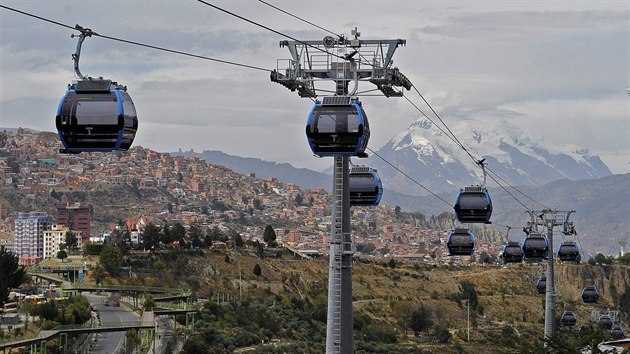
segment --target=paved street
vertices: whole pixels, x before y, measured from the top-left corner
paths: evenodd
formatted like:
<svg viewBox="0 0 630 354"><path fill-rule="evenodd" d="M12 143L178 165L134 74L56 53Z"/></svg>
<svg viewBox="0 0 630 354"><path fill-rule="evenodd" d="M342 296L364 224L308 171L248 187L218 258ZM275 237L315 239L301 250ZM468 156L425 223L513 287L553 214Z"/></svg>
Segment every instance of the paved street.
<svg viewBox="0 0 630 354"><path fill-rule="evenodd" d="M99 314L101 323L121 323L126 322L139 321L139 318L130 310L126 307L122 305L119 307L105 306L105 301L107 297L90 294L85 294ZM115 351L121 343L125 335L125 332L108 332L98 334L98 339L94 347L90 352L96 354L113 354Z"/></svg>

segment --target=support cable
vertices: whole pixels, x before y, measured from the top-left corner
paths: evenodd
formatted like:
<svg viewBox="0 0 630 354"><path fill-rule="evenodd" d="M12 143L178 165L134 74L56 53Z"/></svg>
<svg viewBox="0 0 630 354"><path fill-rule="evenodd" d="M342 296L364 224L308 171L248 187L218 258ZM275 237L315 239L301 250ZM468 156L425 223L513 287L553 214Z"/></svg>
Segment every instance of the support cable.
<svg viewBox="0 0 630 354"><path fill-rule="evenodd" d="M212 4L203 0L197 0L198 2L222 12L264 29L271 32L290 39L295 41L299 43L317 50L327 54L343 60L347 60L347 58L327 51L316 46L311 45L304 42L294 37L281 32L264 25L257 22L244 17L235 13Z"/></svg>
<svg viewBox="0 0 630 354"><path fill-rule="evenodd" d="M260 2L268 6L288 15L308 24L309 24L319 29L335 36L339 38L343 37L342 36L336 33L318 25L314 23L304 19L296 15L289 13L289 12L282 9L267 2L262 0L257 0Z"/></svg>
<svg viewBox="0 0 630 354"><path fill-rule="evenodd" d="M410 180L443 202L448 205L452 207L452 203L451 203L447 201L431 190L420 183L412 177L387 160L377 153L368 147L366 149L389 165L396 170L402 174Z"/></svg>
<svg viewBox="0 0 630 354"><path fill-rule="evenodd" d="M210 57L176 50L167 48L138 42L92 32L92 36L99 37L106 39L143 47L167 52L210 61L256 70L269 72L273 70L256 66L225 60ZM24 15L70 29L81 32L76 26L73 26L29 13L22 11L0 4L0 7Z"/></svg>

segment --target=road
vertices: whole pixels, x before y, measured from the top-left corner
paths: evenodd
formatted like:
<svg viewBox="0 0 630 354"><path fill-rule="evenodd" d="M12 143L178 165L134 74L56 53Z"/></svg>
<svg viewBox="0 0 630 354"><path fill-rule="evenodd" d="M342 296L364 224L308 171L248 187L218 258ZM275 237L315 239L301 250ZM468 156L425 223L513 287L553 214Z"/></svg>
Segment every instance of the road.
<svg viewBox="0 0 630 354"><path fill-rule="evenodd" d="M125 306L122 305L118 307L108 306L110 307L105 306L106 296L98 296L91 294L84 294L94 306L99 314L101 323L118 323L139 321L138 316ZM126 333L124 332L107 332L105 333L99 333L97 337L98 339L90 353L99 354L113 354L120 345L122 345L122 341Z"/></svg>

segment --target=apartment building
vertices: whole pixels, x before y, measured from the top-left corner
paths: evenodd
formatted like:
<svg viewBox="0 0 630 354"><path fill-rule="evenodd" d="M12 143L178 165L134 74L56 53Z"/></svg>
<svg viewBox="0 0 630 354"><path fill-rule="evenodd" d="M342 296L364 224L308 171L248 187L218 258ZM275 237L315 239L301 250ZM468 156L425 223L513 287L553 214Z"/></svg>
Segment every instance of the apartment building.
<svg viewBox="0 0 630 354"><path fill-rule="evenodd" d="M15 227L14 233L15 237L15 253L19 258L28 257L42 258L44 253L44 240L43 233L50 228L52 221L51 216L44 212L31 212L29 213L19 213L14 223Z"/></svg>
<svg viewBox="0 0 630 354"><path fill-rule="evenodd" d="M79 231L70 230L69 228L63 225L53 224L49 230L44 231L43 236L44 240L43 257L44 259L51 258L56 258L57 254L60 250L60 244L66 243L65 237L67 232L70 231L74 232L77 236L77 246L80 250L82 247L82 243L81 232Z"/></svg>

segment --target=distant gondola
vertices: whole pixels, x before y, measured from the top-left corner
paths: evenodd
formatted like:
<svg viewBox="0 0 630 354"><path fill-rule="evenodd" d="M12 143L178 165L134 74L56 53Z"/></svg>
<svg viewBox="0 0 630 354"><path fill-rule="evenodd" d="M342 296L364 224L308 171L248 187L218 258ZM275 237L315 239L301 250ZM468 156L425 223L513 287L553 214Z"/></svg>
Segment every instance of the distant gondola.
<svg viewBox="0 0 630 354"><path fill-rule="evenodd" d="M580 263L581 257L578 245L574 242L563 242L560 246L558 250L558 257L560 261L569 262L575 262Z"/></svg>
<svg viewBox="0 0 630 354"><path fill-rule="evenodd" d="M546 276L542 275L538 278L538 279L536 283L536 287L538 294L544 294L546 291Z"/></svg>
<svg viewBox="0 0 630 354"><path fill-rule="evenodd" d="M529 260L542 260L546 258L548 253L548 242L546 237L539 233L531 233L522 241L522 248L525 258Z"/></svg>
<svg viewBox="0 0 630 354"><path fill-rule="evenodd" d="M614 339L618 339L623 338L624 334L624 331L622 327L618 326L614 326L610 331L610 333L613 338Z"/></svg>
<svg viewBox="0 0 630 354"><path fill-rule="evenodd" d="M612 329L613 325L613 321L611 317L608 315L601 315L598 320L597 323L602 329L608 330Z"/></svg>
<svg viewBox="0 0 630 354"><path fill-rule="evenodd" d="M350 170L349 179L350 206L367 206L378 205L381 199L383 191L381 180L378 175L376 170L365 166L355 166Z"/></svg>
<svg viewBox="0 0 630 354"><path fill-rule="evenodd" d="M306 129L306 133L310 148L314 154L321 157L330 156L351 156L366 157L365 151L370 135L367 117L358 99L347 96L324 97L322 102L317 101L308 115Z"/></svg>
<svg viewBox="0 0 630 354"><path fill-rule="evenodd" d="M575 326L577 320L576 317L575 313L571 311L564 311L561 317L561 322L563 326L571 327L569 326Z"/></svg>
<svg viewBox="0 0 630 354"><path fill-rule="evenodd" d="M71 85L62 98L58 107L56 118L56 126L59 137L64 147L60 152L65 153L79 153L85 151L100 151L104 152L118 150L125 151L129 149L135 137L138 127L138 122L135 107L125 87L105 79L94 79L88 78Z"/></svg>
<svg viewBox="0 0 630 354"><path fill-rule="evenodd" d="M599 292L596 286L595 285L591 286L588 286L582 289L582 299L584 303L589 304L594 304L598 303L599 297Z"/></svg>
<svg viewBox="0 0 630 354"><path fill-rule="evenodd" d="M447 246L450 256L458 256L462 255L469 256L473 254L475 245L475 241L473 233L467 229L461 228L457 228L450 232L447 243Z"/></svg>
<svg viewBox="0 0 630 354"><path fill-rule="evenodd" d="M518 263L522 262L524 255L521 247L519 243L514 241L510 241L505 246L504 244L501 256L506 263Z"/></svg>
<svg viewBox="0 0 630 354"><path fill-rule="evenodd" d="M456 219L462 223L490 223L490 220L492 212L492 202L489 193L485 187L477 186L469 186L460 191L456 197L454 207Z"/></svg>

